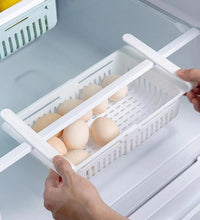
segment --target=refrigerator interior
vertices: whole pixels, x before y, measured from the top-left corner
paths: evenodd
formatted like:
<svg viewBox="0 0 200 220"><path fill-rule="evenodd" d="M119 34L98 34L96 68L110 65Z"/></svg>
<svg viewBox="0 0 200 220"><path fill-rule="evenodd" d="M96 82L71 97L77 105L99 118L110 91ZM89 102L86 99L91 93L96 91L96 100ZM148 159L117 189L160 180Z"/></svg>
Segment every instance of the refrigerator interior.
<svg viewBox="0 0 200 220"><path fill-rule="evenodd" d="M158 50L191 28L153 9L138 1L124 0L111 0L107 1L87 0L83 1L59 0L57 4L58 8L58 23L55 28L28 46L0 63L0 73L2 78L0 86L0 109L8 107L17 112L35 101L53 89L79 74L84 70L119 48L123 45L121 38L124 33L130 33L136 36L154 49ZM148 184L145 180L151 172L155 171L182 149L183 145L197 135L200 118L187 101L183 98L181 103L179 115L174 121L128 155L121 158L96 176L91 180L99 191L105 202L126 216L136 210L156 193L157 185L148 188ZM0 174L1 187L0 192L0 208L3 219L51 219L51 215L43 207L42 192L43 194L44 183L48 170L44 167L34 158L28 156ZM197 46L199 39L192 42L173 55L170 59L179 65L188 68L194 66L198 60L189 59L191 52L197 54ZM16 142L0 130L0 157L16 146ZM185 168L193 163L199 152L195 150L190 158L167 177L169 181ZM141 198L139 187L142 181L141 189L145 192L146 197ZM123 206L122 197L130 206ZM156 175L149 180L156 181ZM127 197L130 191L134 197ZM187 136L183 135L187 130ZM161 184L166 184L166 180Z"/></svg>

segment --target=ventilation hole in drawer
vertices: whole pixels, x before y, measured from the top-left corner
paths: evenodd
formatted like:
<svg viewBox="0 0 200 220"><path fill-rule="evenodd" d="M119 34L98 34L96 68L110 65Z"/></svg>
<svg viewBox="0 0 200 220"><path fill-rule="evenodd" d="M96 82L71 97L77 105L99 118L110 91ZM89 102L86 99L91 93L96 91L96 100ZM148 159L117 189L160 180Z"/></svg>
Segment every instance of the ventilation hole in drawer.
<svg viewBox="0 0 200 220"><path fill-rule="evenodd" d="M126 104L127 100L126 100L122 103L120 104L122 105Z"/></svg>
<svg viewBox="0 0 200 220"><path fill-rule="evenodd" d="M152 136L153 134L154 128L152 123L151 126L151 131L150 135Z"/></svg>
<svg viewBox="0 0 200 220"><path fill-rule="evenodd" d="M29 43L31 40L31 36L30 27L28 26L26 27L28 38Z"/></svg>
<svg viewBox="0 0 200 220"><path fill-rule="evenodd" d="M144 136L142 131L141 133L141 142L142 142L144 137L142 136Z"/></svg>
<svg viewBox="0 0 200 220"><path fill-rule="evenodd" d="M173 118L173 110L171 110L170 115L170 120L174 119Z"/></svg>
<svg viewBox="0 0 200 220"><path fill-rule="evenodd" d="M123 121L125 123L129 120L131 119L128 118Z"/></svg>
<svg viewBox="0 0 200 220"><path fill-rule="evenodd" d="M77 98L78 100L79 96L76 92L75 97L76 100ZM72 97L69 98L72 99Z"/></svg>
<svg viewBox="0 0 200 220"><path fill-rule="evenodd" d="M122 154L122 150L120 145L119 150L119 158Z"/></svg>
<svg viewBox="0 0 200 220"><path fill-rule="evenodd" d="M18 50L20 46L19 43L18 35L15 33L14 35L16 46L16 47Z"/></svg>
<svg viewBox="0 0 200 220"><path fill-rule="evenodd" d="M43 31L42 22L40 18L38 21L39 24L40 34L43 34Z"/></svg>
<svg viewBox="0 0 200 220"><path fill-rule="evenodd" d="M121 120L124 116L122 116L117 120Z"/></svg>
<svg viewBox="0 0 200 220"><path fill-rule="evenodd" d="M47 31L49 30L48 18L46 14L45 19L46 32Z"/></svg>
<svg viewBox="0 0 200 220"><path fill-rule="evenodd" d="M168 121L168 112L165 116L165 123L169 122Z"/></svg>
<svg viewBox="0 0 200 220"><path fill-rule="evenodd" d="M124 154L127 154L128 152L128 148L127 144L128 146L127 140L124 144Z"/></svg>
<svg viewBox="0 0 200 220"><path fill-rule="evenodd" d="M156 132L158 129L158 121L156 121Z"/></svg>
<svg viewBox="0 0 200 220"><path fill-rule="evenodd" d="M108 162L110 165L112 161L111 160L111 154L109 154L108 157Z"/></svg>
<svg viewBox="0 0 200 220"><path fill-rule="evenodd" d="M33 21L32 26L33 26L34 38L37 38L37 33L35 21L34 23Z"/></svg>
<svg viewBox="0 0 200 220"><path fill-rule="evenodd" d="M125 114L125 115L129 115L131 113L127 111Z"/></svg>
<svg viewBox="0 0 200 220"><path fill-rule="evenodd" d="M25 41L24 31L22 30L20 31L22 40L23 47L24 46L26 42Z"/></svg>
<svg viewBox="0 0 200 220"><path fill-rule="evenodd" d="M107 167L106 166L106 159L104 157L103 162L103 168Z"/></svg>
<svg viewBox="0 0 200 220"><path fill-rule="evenodd" d="M98 170L97 168L98 172L101 170L100 165L100 160L98 163Z"/></svg>
<svg viewBox="0 0 200 220"><path fill-rule="evenodd" d="M134 111L136 108L136 106L133 106L130 110L130 111Z"/></svg>
<svg viewBox="0 0 200 220"><path fill-rule="evenodd" d="M57 107L55 105L54 110L55 111L53 112L58 113L57 111Z"/></svg>
<svg viewBox="0 0 200 220"><path fill-rule="evenodd" d="M137 146L139 141L138 140L138 134L135 138L135 145Z"/></svg>
<svg viewBox="0 0 200 220"><path fill-rule="evenodd" d="M146 130L146 134L145 139L147 139L149 135L149 131L147 127Z"/></svg>
<svg viewBox="0 0 200 220"><path fill-rule="evenodd" d="M7 50L6 45L4 40L2 43L4 54L5 58L6 57L8 53L7 54Z"/></svg>
<svg viewBox="0 0 200 220"><path fill-rule="evenodd" d="M99 84L101 85L101 76L99 76L98 81L100 83L96 83Z"/></svg>
<svg viewBox="0 0 200 220"><path fill-rule="evenodd" d="M8 40L10 48L10 53L13 53L14 49L13 50L13 45L11 37L9 37Z"/></svg>
<svg viewBox="0 0 200 220"><path fill-rule="evenodd" d="M146 79L144 77L143 82L143 91L145 95L146 92Z"/></svg>
<svg viewBox="0 0 200 220"><path fill-rule="evenodd" d="M131 103L127 105L127 109L128 108L133 104Z"/></svg>
<svg viewBox="0 0 200 220"><path fill-rule="evenodd" d="M116 154L116 150L114 150L113 155L114 160L116 160L116 156L118 156Z"/></svg>
<svg viewBox="0 0 200 220"><path fill-rule="evenodd" d="M133 143L133 139L131 139L131 143L130 147L131 145L130 149L133 150L134 144Z"/></svg>
<svg viewBox="0 0 200 220"><path fill-rule="evenodd" d="M95 174L95 167L93 165L91 169L92 173L92 176L96 175Z"/></svg>
<svg viewBox="0 0 200 220"><path fill-rule="evenodd" d="M160 119L161 128L163 125L163 120L164 122L163 117L163 115Z"/></svg>
<svg viewBox="0 0 200 220"><path fill-rule="evenodd" d="M89 179L89 171L87 169L86 174L86 178Z"/></svg>

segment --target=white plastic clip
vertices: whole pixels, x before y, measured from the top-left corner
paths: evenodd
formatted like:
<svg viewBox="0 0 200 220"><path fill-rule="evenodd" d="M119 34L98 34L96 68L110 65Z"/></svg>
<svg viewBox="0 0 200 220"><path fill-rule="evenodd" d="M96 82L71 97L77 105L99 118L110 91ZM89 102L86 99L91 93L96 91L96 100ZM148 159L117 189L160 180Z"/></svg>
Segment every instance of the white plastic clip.
<svg viewBox="0 0 200 220"><path fill-rule="evenodd" d="M30 127L21 120L14 112L9 109L5 109L1 111L1 116L9 125L13 127L13 129L23 137L26 142L36 149L45 157L42 158L44 158L42 162L48 167L52 169L56 172L56 171L53 165L52 161L54 157L54 156L59 155L58 151L57 151L52 147L38 134ZM73 169L75 169L74 168L73 164L71 164Z"/></svg>
<svg viewBox="0 0 200 220"><path fill-rule="evenodd" d="M186 82L179 78L176 74L180 67L179 67L157 52L134 36L130 34L126 34L124 35L123 36L123 40L132 47L136 49L141 52L141 53L155 64L159 65L162 68L169 73L172 73L170 74L169 74L182 90L186 92L190 91L193 88L197 86L197 84L195 83Z"/></svg>

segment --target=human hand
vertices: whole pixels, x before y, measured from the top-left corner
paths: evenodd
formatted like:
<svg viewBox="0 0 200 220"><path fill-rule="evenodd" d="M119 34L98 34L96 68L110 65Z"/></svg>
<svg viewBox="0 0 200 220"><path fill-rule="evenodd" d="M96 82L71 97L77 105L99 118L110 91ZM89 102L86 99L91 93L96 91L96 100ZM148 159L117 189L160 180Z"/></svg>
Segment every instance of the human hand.
<svg viewBox="0 0 200 220"><path fill-rule="evenodd" d="M115 212L104 203L101 198L94 186L89 181L77 174L72 170L71 166L64 158L60 156L56 156L53 161L55 167L59 175L51 170L46 180L45 186L44 199L44 204L45 208L52 212L54 219L59 220L111 220L113 219L118 220L122 220L127 219Z"/></svg>
<svg viewBox="0 0 200 220"><path fill-rule="evenodd" d="M182 69L178 71L177 74L179 77L186 81L193 82L197 82L198 84L198 86L192 90L190 92L186 93L186 95L189 101L193 104L194 108L197 112L200 112L200 70L196 69L192 69L184 70Z"/></svg>

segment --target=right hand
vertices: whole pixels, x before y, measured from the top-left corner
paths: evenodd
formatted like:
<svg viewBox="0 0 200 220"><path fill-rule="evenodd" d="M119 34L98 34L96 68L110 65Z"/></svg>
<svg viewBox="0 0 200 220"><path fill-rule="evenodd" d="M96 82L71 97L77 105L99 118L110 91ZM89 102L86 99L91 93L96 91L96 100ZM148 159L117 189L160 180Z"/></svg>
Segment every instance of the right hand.
<svg viewBox="0 0 200 220"><path fill-rule="evenodd" d="M189 82L197 82L198 84L198 86L192 90L190 92L186 93L186 95L189 101L193 104L194 108L197 112L200 112L200 70L196 69L192 69L184 70L182 69L177 72L177 75L182 79Z"/></svg>

